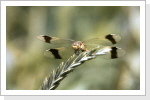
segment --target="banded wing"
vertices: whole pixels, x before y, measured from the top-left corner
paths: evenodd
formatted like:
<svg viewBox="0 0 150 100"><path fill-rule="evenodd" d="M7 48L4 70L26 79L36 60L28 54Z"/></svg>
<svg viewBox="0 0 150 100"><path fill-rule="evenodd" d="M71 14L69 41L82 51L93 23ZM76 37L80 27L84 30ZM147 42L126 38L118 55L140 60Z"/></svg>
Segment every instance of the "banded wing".
<svg viewBox="0 0 150 100"><path fill-rule="evenodd" d="M74 41L75 40L67 39L63 39L55 37L48 36L42 35L37 36L38 39L43 41L47 43L50 43L51 49L46 50L44 53L44 55L51 58L60 59L66 58L73 54L73 48L72 50L71 45Z"/></svg>
<svg viewBox="0 0 150 100"><path fill-rule="evenodd" d="M87 40L82 42L86 43L85 44L87 48L88 50L89 48L89 50L98 46L110 46L117 43L121 40L121 37L119 35L113 34L108 34L108 35L101 37L96 38Z"/></svg>
<svg viewBox="0 0 150 100"><path fill-rule="evenodd" d="M59 48L49 49L44 52L44 55L51 58L58 59L65 59L70 57L74 52L72 48L70 47L63 47Z"/></svg>
<svg viewBox="0 0 150 100"><path fill-rule="evenodd" d="M121 37L119 35L113 34L108 34L108 35L101 37L96 38L88 40L87 40L84 42L87 49L90 50L94 48L97 48L98 46L99 50L98 54L101 54L100 57L106 59L112 59L121 57L125 55L126 53L122 48L114 47L110 46L117 43L121 40Z"/></svg>
<svg viewBox="0 0 150 100"><path fill-rule="evenodd" d="M125 50L124 50L121 48L117 47L105 46L106 47L101 47L96 54L97 55L101 55L99 57L103 58L104 59L113 59L121 57L125 55L126 54Z"/></svg>
<svg viewBox="0 0 150 100"><path fill-rule="evenodd" d="M41 35L37 36L38 39L43 41L47 43L50 43L52 47L52 48L63 47L71 46L71 45L74 41L75 40L67 39L63 39L55 37L48 36L44 35Z"/></svg>

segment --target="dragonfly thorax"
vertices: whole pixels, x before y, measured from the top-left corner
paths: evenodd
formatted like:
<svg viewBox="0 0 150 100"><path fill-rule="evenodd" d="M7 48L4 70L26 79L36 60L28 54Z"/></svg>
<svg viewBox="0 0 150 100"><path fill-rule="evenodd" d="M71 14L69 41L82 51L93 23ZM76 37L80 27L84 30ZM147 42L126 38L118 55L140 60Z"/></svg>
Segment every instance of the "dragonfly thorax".
<svg viewBox="0 0 150 100"><path fill-rule="evenodd" d="M76 51L82 50L80 51L86 51L86 48L83 42L79 41L76 42L75 41L72 45L72 48Z"/></svg>

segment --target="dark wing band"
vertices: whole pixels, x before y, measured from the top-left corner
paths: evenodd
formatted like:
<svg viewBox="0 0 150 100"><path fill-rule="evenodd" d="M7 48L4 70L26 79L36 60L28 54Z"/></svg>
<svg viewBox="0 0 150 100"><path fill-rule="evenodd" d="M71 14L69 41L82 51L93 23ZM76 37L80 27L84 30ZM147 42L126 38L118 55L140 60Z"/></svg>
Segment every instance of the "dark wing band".
<svg viewBox="0 0 150 100"><path fill-rule="evenodd" d="M115 34L111 34L101 37L91 39L83 41L86 45L91 46L89 45L98 46L102 46L100 45L105 46L110 46L117 43L121 40L121 37L119 35Z"/></svg>
<svg viewBox="0 0 150 100"><path fill-rule="evenodd" d="M73 54L74 50L70 47L61 47L59 48L55 48L46 50L44 53L45 56L56 59L66 59L67 57L67 59Z"/></svg>
<svg viewBox="0 0 150 100"><path fill-rule="evenodd" d="M107 34L105 38L112 42L112 44L116 44L117 42L113 36L114 35L110 34L108 36Z"/></svg>
<svg viewBox="0 0 150 100"><path fill-rule="evenodd" d="M43 41L47 43L55 44L59 44L72 43L74 42L74 40L68 39L63 39L55 37L48 36L44 35L40 35L36 37L38 38L38 39Z"/></svg>
<svg viewBox="0 0 150 100"><path fill-rule="evenodd" d="M50 51L56 60L57 59L62 59L62 58L59 53L59 50L57 49L50 49L47 51Z"/></svg>
<svg viewBox="0 0 150 100"><path fill-rule="evenodd" d="M118 58L118 56L117 49L118 51L117 47L111 47L112 51L111 49L111 59Z"/></svg>
<svg viewBox="0 0 150 100"><path fill-rule="evenodd" d="M121 48L108 46L107 47L103 47L97 52L97 56L98 54L101 58L108 59L113 59L121 57L125 55L126 54L125 50L124 50Z"/></svg>

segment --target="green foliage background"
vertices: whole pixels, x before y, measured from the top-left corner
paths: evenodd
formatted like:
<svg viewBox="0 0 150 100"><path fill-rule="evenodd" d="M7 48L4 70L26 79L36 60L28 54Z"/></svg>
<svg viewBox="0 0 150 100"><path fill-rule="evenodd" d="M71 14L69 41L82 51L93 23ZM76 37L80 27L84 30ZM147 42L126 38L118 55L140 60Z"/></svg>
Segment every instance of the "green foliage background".
<svg viewBox="0 0 150 100"><path fill-rule="evenodd" d="M127 53L124 57L118 59L110 60L106 60L99 58L94 59L85 63L78 67L63 80L57 89L58 90L136 90L140 89L140 34L145 34L140 32L140 7L136 6L133 7L129 6L82 6L53 6L49 7L35 6L7 6L6 11L6 20L7 58L7 90L34 90L39 89L42 84L44 80L50 73L54 69L56 69L63 60L58 60L49 58L44 56L43 53L45 50L50 48L50 45L36 39L36 36L41 35L47 35L56 37L72 39L77 40L85 40L91 38L102 36L109 34L118 34L123 38L116 46L123 48Z"/></svg>

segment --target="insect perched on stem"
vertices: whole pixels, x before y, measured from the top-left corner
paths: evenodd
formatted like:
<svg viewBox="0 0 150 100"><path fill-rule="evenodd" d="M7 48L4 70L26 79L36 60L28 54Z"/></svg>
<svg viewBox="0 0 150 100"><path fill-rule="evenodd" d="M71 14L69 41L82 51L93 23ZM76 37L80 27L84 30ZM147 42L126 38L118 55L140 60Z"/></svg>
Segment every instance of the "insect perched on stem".
<svg viewBox="0 0 150 100"><path fill-rule="evenodd" d="M74 53L78 54L80 50L82 52L88 51L97 47L101 48L100 49L100 51L102 55L99 57L106 59L112 59L124 56L125 55L125 51L123 49L116 47L112 47L111 45L115 44L121 40L121 37L119 35L113 34L108 34L108 35L101 37L99 37L83 41L84 42L80 41L76 41L71 39L65 39L54 37L42 35L37 36L37 38L47 43L50 43L52 48L45 51L44 55L52 58L59 59L65 58L70 56Z"/></svg>

